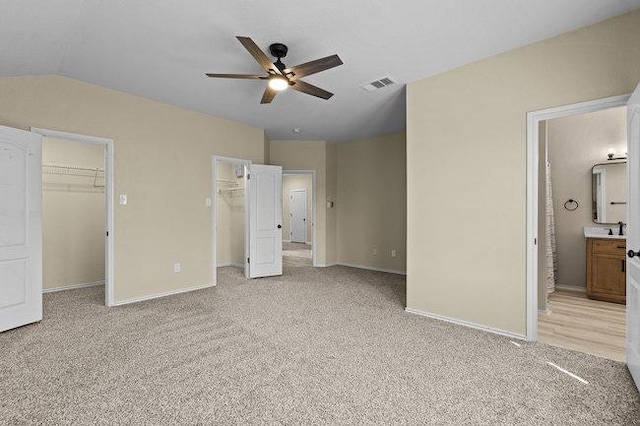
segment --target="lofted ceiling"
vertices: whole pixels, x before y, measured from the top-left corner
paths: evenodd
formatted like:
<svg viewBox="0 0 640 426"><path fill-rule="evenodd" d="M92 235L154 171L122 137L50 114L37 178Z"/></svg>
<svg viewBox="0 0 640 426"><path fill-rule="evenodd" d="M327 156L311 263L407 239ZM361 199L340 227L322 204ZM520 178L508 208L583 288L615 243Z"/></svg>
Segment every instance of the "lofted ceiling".
<svg viewBox="0 0 640 426"><path fill-rule="evenodd" d="M455 0L416 0L397 2L375 0L323 1L307 2L284 0L273 2L240 0L22 0L0 0L2 23L0 27L0 76L56 74L264 128L271 139L317 139L342 142L405 129L405 84L487 57L609 18L640 7L640 0ZM279 94L271 105L259 105L265 81L208 79L204 72L231 73L261 73L260 67L236 39L237 35L250 36L266 53L271 42L288 44L289 53L283 61L289 66L337 53L345 65L303 79L336 94L327 101L289 90ZM387 76L394 78L399 84L371 92L360 89L360 85ZM292 128L301 128L301 133L293 133Z"/></svg>

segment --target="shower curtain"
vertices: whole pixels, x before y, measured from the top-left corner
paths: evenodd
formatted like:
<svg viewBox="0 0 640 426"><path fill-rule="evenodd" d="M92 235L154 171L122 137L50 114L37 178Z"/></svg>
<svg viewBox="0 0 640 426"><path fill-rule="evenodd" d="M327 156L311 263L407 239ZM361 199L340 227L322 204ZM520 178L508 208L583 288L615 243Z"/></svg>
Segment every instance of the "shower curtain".
<svg viewBox="0 0 640 426"><path fill-rule="evenodd" d="M551 176L551 163L546 163L546 205L545 230L547 238L546 239L545 255L546 269L546 282L547 292L550 293L554 292L557 281L557 258L556 245L555 224Z"/></svg>

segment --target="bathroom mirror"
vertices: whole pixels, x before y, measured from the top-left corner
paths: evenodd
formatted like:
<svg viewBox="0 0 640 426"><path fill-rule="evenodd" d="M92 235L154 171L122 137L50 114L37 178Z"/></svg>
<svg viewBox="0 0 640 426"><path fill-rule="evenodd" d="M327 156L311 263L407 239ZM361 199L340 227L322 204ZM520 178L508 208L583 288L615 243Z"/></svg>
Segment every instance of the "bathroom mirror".
<svg viewBox="0 0 640 426"><path fill-rule="evenodd" d="M626 160L612 163L603 163L597 164L592 167L592 194L593 222L601 224L615 224L621 221L626 223L627 201L627 169Z"/></svg>

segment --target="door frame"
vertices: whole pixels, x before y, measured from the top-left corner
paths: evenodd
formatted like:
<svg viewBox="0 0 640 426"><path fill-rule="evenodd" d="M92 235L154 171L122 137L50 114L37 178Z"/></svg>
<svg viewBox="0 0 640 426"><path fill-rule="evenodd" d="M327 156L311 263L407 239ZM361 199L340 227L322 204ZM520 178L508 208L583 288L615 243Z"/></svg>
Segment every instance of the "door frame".
<svg viewBox="0 0 640 426"><path fill-rule="evenodd" d="M539 191L538 187L539 147L539 123L546 120L589 113L617 107L626 106L631 94L626 94L535 111L527 113L527 218L526 241L526 307L526 340L531 341L537 341L538 313L538 200Z"/></svg>
<svg viewBox="0 0 640 426"><path fill-rule="evenodd" d="M291 189L289 192L290 199L289 202L289 213L290 217L289 224L290 234L292 235L293 232L291 223L292 213L292 205L291 201L294 193L303 193L305 196L305 203L304 207L305 215L306 217L307 205L308 202L307 197L307 191L305 187L300 189ZM307 244L307 226L306 221L303 228L304 230L303 243ZM289 241L293 243L290 236Z"/></svg>
<svg viewBox="0 0 640 426"><path fill-rule="evenodd" d="M283 183L284 181L284 177L288 175L301 175L310 174L312 177L312 183L311 188L312 192L311 196L312 202L312 224L311 228L312 232L312 266L317 267L316 233L316 220L317 200L316 193L317 195L316 184L316 170L298 169L283 169Z"/></svg>
<svg viewBox="0 0 640 426"><path fill-rule="evenodd" d="M244 268L244 275L248 278L249 271L247 261L249 254L249 194L250 190L247 184L247 178L246 174L249 173L252 162L248 160L236 158L213 155L211 158L212 164L212 181L211 204L212 259L212 264L213 268L212 275L212 285L217 285L217 194L217 172L218 168L217 164L219 161L231 163L235 165L244 165L246 169L244 180L245 186L245 194L244 198L245 204L245 245Z"/></svg>
<svg viewBox="0 0 640 426"><path fill-rule="evenodd" d="M115 243L114 220L114 143L113 139L66 132L48 129L31 127L29 131L48 137L63 139L103 146L105 150L105 223L105 299L105 306L109 307L114 306L115 302L114 297L115 275L114 261L115 255L114 249Z"/></svg>

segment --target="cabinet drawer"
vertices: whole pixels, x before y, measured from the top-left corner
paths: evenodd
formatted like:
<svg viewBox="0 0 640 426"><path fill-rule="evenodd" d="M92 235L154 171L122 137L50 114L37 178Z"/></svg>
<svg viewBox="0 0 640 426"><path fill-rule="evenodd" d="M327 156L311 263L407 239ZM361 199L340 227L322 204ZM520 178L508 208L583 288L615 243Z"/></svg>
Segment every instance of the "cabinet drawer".
<svg viewBox="0 0 640 426"><path fill-rule="evenodd" d="M592 241L594 253L609 254L617 254L625 257L626 246L625 248L626 242L625 240L599 239L593 239Z"/></svg>

